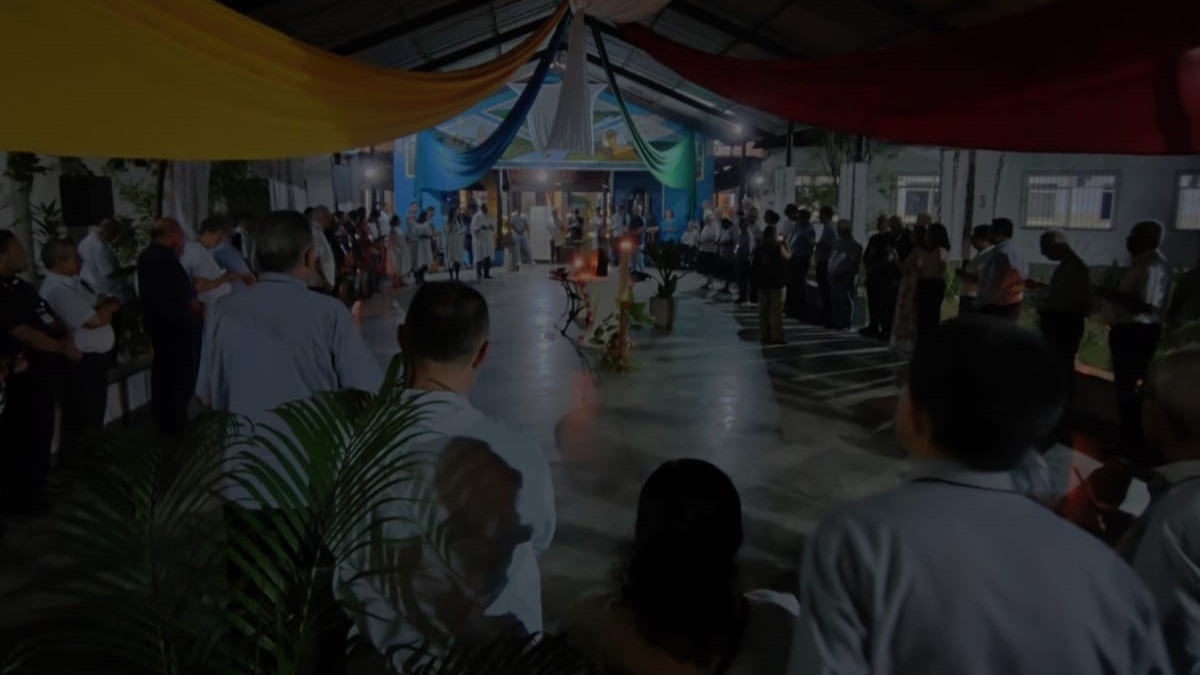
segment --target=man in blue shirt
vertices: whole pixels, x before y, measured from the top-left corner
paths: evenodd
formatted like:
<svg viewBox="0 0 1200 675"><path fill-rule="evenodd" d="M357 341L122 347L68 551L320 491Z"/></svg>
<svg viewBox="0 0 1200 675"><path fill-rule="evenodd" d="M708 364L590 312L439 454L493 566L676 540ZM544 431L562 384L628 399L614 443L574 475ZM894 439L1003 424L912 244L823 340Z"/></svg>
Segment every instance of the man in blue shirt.
<svg viewBox="0 0 1200 675"><path fill-rule="evenodd" d="M1035 445L1051 432L1063 411L1064 389L1055 356L1038 334L992 317L973 316L949 321L918 342L896 411L897 437L913 458L912 477L898 488L836 509L820 526L807 549L801 577L802 622L792 652L790 673L976 675L1108 673L1134 675L1171 672L1152 599L1139 577L1105 544L1051 512L1018 489L1013 475Z"/></svg>

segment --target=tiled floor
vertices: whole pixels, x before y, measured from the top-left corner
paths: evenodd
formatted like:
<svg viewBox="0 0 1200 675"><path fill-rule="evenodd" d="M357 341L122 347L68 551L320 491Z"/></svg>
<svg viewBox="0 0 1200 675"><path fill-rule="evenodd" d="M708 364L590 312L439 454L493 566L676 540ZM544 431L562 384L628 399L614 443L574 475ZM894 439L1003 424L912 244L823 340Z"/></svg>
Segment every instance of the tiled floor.
<svg viewBox="0 0 1200 675"><path fill-rule="evenodd" d="M553 463L560 527L554 546L542 561L547 618L552 621L577 594L604 584L632 531L638 493L645 477L664 460L691 456L712 461L730 474L743 496L746 542L742 556L760 577L773 565L796 568L805 536L829 506L894 485L904 467L888 424L895 395L894 372L899 360L880 344L851 335L789 323L786 346L763 348L758 345L756 310L735 308L725 296L707 297L693 277L682 282L677 326L670 336L648 330L635 334L637 372L621 375L589 372L576 347L559 333L557 324L567 303L561 288L546 277L547 267L541 266L479 284L492 312L492 349L471 399L485 413L528 428L541 438ZM363 332L383 359L395 352L395 327L413 290L371 302L364 314ZM589 286L601 319L612 308L617 284L612 279ZM636 289L639 300L652 295L654 284L646 281Z"/></svg>

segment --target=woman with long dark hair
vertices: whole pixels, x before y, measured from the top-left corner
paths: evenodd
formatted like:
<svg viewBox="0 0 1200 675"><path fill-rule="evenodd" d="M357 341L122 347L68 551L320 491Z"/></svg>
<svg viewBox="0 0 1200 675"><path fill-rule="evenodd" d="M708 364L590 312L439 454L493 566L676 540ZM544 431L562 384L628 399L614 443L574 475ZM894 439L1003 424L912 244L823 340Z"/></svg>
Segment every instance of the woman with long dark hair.
<svg viewBox="0 0 1200 675"><path fill-rule="evenodd" d="M934 223L929 228L924 238L922 254L919 258L917 273L916 302L917 327L916 336L918 342L937 328L941 319L941 311L946 292L947 261L950 249L950 242L947 229L942 223Z"/></svg>
<svg viewBox="0 0 1200 675"><path fill-rule="evenodd" d="M614 594L578 605L574 613L571 633L598 661L628 675L653 675L684 672L749 675L783 672L799 611L795 597L770 591L756 591L743 595L737 588L738 569L737 556L743 540L740 496L727 475L708 462L682 458L662 464L644 484L639 498L635 538L629 557L617 573L618 590Z"/></svg>

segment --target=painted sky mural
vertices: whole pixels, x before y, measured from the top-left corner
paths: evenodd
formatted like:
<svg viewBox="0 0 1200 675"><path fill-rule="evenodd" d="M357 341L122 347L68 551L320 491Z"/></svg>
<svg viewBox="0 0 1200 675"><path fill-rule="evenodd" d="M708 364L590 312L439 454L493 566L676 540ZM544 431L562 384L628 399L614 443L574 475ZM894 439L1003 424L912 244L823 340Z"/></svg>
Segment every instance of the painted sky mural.
<svg viewBox="0 0 1200 675"><path fill-rule="evenodd" d="M644 168L639 160L613 96L607 89L597 96L593 117L595 153L591 155L556 152L542 154L535 151L527 121L522 127L516 139L503 156L497 168L521 168L535 165L547 168L559 168L617 170L639 170ZM509 112L519 94L521 85L511 85L465 113L437 127L438 139L448 144L464 147L471 147L479 144L490 135ZM684 131L681 127L635 105L631 105L638 127L646 137L657 146L666 147L678 141Z"/></svg>

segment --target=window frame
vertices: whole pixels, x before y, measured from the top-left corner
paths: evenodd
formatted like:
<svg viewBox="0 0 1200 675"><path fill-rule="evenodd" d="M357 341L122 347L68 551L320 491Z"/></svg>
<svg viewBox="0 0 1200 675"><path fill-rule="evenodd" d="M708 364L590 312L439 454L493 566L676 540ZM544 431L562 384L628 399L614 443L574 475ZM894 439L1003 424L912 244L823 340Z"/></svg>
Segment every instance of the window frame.
<svg viewBox="0 0 1200 675"><path fill-rule="evenodd" d="M1175 231L1184 232L1200 232L1200 227L1192 228L1186 228L1180 227L1180 209L1182 206L1183 190L1185 189L1181 184L1183 177L1188 176L1194 177L1195 186L1189 189L1200 191L1200 169L1195 170L1180 170L1175 173L1174 182L1174 195L1172 213L1172 220L1171 229Z"/></svg>
<svg viewBox="0 0 1200 675"><path fill-rule="evenodd" d="M1021 229L1041 231L1049 231L1060 229L1065 232L1077 232L1081 233L1094 232L1113 232L1117 229L1116 217L1119 193L1122 183L1121 171L1112 170L1086 170L1082 171L1066 170L1025 171L1022 176L1021 201ZM1113 177L1111 213L1108 226L1101 228L1071 227L1071 210L1067 212L1066 222L1062 227L1055 226L1033 225L1029 224L1030 180L1036 177L1062 177L1069 176L1078 180L1093 177ZM1072 199L1068 199L1069 210ZM1079 189L1077 185L1070 190Z"/></svg>
<svg viewBox="0 0 1200 675"><path fill-rule="evenodd" d="M905 213L901 199L901 190L932 190L935 194L931 195L929 215L936 220L936 214L940 207L942 187L941 183L942 177L941 173L933 171L925 172L901 172L894 175L891 181L892 193L891 205L894 209L894 213L899 216L906 225L912 225L916 223L918 214L914 214L911 218ZM929 178L936 179L936 186L923 186L903 187L899 184L903 178Z"/></svg>

